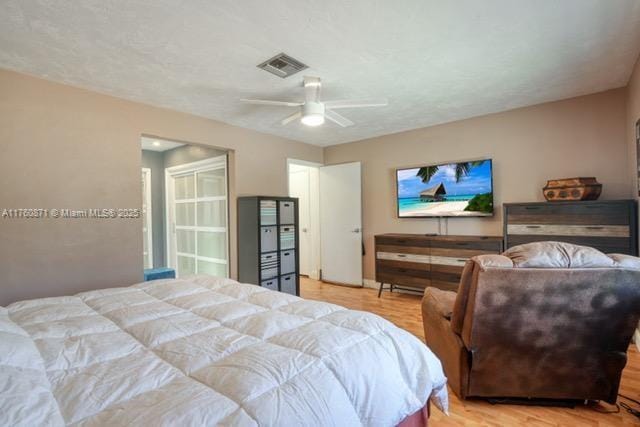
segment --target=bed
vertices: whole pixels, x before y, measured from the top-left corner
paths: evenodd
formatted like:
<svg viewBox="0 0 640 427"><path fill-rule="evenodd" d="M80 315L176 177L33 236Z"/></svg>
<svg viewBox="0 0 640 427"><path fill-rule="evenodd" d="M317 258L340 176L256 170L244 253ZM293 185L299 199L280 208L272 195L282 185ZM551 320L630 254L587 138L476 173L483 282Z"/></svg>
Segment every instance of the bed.
<svg viewBox="0 0 640 427"><path fill-rule="evenodd" d="M446 380L439 361L417 338L376 315L309 300L226 279L196 275L188 279L157 280L127 287L96 290L71 296L26 300L0 308L0 425L181 425L247 425L390 426L417 421L430 403L446 412L447 408Z"/></svg>

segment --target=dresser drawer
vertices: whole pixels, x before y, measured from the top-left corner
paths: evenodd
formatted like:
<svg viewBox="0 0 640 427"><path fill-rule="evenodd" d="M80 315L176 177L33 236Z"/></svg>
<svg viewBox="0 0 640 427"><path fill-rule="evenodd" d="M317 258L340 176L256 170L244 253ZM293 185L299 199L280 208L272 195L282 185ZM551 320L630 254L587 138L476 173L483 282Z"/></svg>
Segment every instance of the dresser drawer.
<svg viewBox="0 0 640 427"><path fill-rule="evenodd" d="M399 236L379 235L375 237L375 243L378 245L405 246L424 247L430 247L430 241L420 236Z"/></svg>
<svg viewBox="0 0 640 427"><path fill-rule="evenodd" d="M445 280L450 281L459 282L464 266L441 265L435 264L431 267L432 279Z"/></svg>
<svg viewBox="0 0 640 427"><path fill-rule="evenodd" d="M387 252L382 252L378 251L377 254L377 259L400 261L430 264L430 256L428 255L407 253Z"/></svg>
<svg viewBox="0 0 640 427"><path fill-rule="evenodd" d="M460 250L475 251L479 254L484 253L500 253L502 250L502 239L494 238L490 238L484 239L470 236L468 240L452 240L454 241L436 239L432 241L431 245L432 253L440 249Z"/></svg>
<svg viewBox="0 0 640 427"><path fill-rule="evenodd" d="M630 214L629 205L623 202L605 203L588 203L558 204L552 202L532 205L505 205L506 219L509 224L559 224L582 225L628 225L630 222Z"/></svg>
<svg viewBox="0 0 640 427"><path fill-rule="evenodd" d="M507 234L512 235L532 235L555 236L572 236L595 237L619 237L628 238L630 235L630 227L627 225L572 225L550 224L509 224L507 227Z"/></svg>
<svg viewBox="0 0 640 427"><path fill-rule="evenodd" d="M429 247L408 246L386 245L382 245L378 244L376 247L376 252L398 253L403 254L425 255L428 256L431 251Z"/></svg>
<svg viewBox="0 0 640 427"><path fill-rule="evenodd" d="M479 255L500 253L501 246L500 244L500 249L492 250L481 250L475 249L457 248L453 249L445 248L431 248L431 256L435 256L457 258L470 258Z"/></svg>
<svg viewBox="0 0 640 427"><path fill-rule="evenodd" d="M600 237L563 236L560 241L564 242L579 245L592 247L604 253L618 253L634 255L633 250L630 246L630 238ZM508 245L507 249L518 245L535 242L552 240L549 236L539 235L508 235Z"/></svg>
<svg viewBox="0 0 640 427"><path fill-rule="evenodd" d="M418 262L402 261L382 259L376 259L376 271L380 271L387 268L400 268L417 270L430 271L430 264L426 263Z"/></svg>

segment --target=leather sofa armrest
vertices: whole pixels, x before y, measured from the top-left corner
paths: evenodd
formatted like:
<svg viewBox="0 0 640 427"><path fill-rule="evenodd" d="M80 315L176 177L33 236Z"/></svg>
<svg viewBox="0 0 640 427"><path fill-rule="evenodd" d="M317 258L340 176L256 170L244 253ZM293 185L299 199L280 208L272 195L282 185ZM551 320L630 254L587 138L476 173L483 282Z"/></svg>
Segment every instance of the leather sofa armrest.
<svg viewBox="0 0 640 427"><path fill-rule="evenodd" d="M446 291L435 288L426 288L422 302L422 314L426 345L434 352L441 362L451 388L459 397L464 398L467 392L468 374L470 364L468 352L459 336L452 329L450 320L456 296L456 292Z"/></svg>
<svg viewBox="0 0 640 427"><path fill-rule="evenodd" d="M454 305L457 294L451 291L446 291L430 287L426 287L422 303L423 307L423 311L429 311L427 312L437 313L442 317L450 321L452 314Z"/></svg>
<svg viewBox="0 0 640 427"><path fill-rule="evenodd" d="M512 260L506 256L502 255L494 254L487 254L473 257L472 260L483 270L490 268L513 268L514 264Z"/></svg>

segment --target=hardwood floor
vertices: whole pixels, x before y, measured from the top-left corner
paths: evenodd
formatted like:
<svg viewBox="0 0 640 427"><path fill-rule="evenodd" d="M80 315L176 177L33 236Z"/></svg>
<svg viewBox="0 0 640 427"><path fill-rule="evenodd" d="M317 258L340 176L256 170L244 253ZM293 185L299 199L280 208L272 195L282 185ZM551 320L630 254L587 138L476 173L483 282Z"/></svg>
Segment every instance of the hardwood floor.
<svg viewBox="0 0 640 427"><path fill-rule="evenodd" d="M517 426L521 425L534 426L615 426L640 425L640 420L621 408L619 413L599 413L596 409L605 411L616 410L614 405L600 405L596 408L588 407L578 407L574 409L537 407L514 405L492 405L484 401L461 401L450 390L450 417L435 409L431 413L430 426ZM303 277L301 281L301 296L305 298L330 302L352 309L367 311L375 313L412 333L424 341L424 336L420 306L421 296L384 292L382 298L377 299L377 291L365 288L352 288L324 283ZM623 372L620 393L640 401L640 354L632 344L629 349L627 365ZM628 403L631 407L640 409L636 404L620 398L619 401Z"/></svg>

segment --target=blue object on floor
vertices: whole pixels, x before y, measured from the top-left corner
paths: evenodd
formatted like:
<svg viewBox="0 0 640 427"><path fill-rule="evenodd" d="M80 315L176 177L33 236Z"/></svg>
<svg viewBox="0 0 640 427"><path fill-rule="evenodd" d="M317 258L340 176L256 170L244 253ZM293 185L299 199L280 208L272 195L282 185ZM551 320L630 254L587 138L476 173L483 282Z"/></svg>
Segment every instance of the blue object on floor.
<svg viewBox="0 0 640 427"><path fill-rule="evenodd" d="M144 281L149 281L161 279L175 278L175 270L172 268L168 268L164 267L161 268L144 269Z"/></svg>

